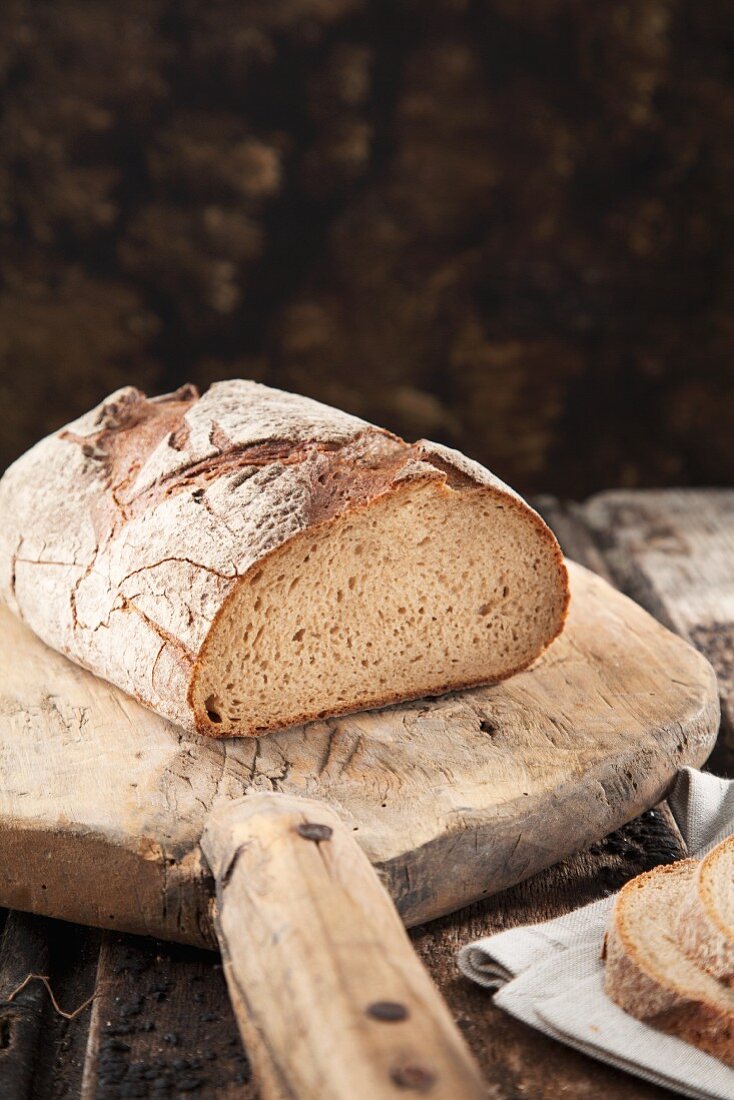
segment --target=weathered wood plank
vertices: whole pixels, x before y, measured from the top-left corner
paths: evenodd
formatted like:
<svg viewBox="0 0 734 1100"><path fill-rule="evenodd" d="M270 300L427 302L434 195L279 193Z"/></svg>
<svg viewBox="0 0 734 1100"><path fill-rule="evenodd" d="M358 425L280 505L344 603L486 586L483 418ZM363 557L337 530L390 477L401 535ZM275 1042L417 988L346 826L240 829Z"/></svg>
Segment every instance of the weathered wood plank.
<svg viewBox="0 0 734 1100"><path fill-rule="evenodd" d="M705 490L613 491L596 496L571 511L590 530L619 587L703 651L717 671L722 707L722 733L709 765L714 771L734 776L734 490Z"/></svg>
<svg viewBox="0 0 734 1100"><path fill-rule="evenodd" d="M88 1008L68 1019L54 1010L49 993L40 982L33 980L8 1004L5 999L31 974L45 974L61 1011L71 1013L86 1001L92 992L100 933L77 926L11 911L0 946L0 1095L3 1100L13 1100L32 1096L44 1100L65 1100L77 1097L79 1093L90 1012Z"/></svg>
<svg viewBox="0 0 734 1100"><path fill-rule="evenodd" d="M0 1078L3 1100L25 1100L30 1094L43 1015L48 995L42 984L35 981L29 984L10 1001L10 997L28 975L34 973L47 974L49 963L49 921L12 911L7 918L0 943Z"/></svg>
<svg viewBox="0 0 734 1100"><path fill-rule="evenodd" d="M256 1100L257 1093L237 1029L218 956L210 952L148 939L109 933L104 938L98 966L83 1082L80 1095L85 1100L135 1100L151 1096L165 1098L191 1094L202 1100Z"/></svg>
<svg viewBox="0 0 734 1100"><path fill-rule="evenodd" d="M35 1053L32 1092L33 1100L76 1100L80 1091L92 1006L88 1005L79 1012L80 1006L85 1005L94 989L101 936L100 931L64 922L57 921L49 923L50 982L56 1000L63 1011L77 1014L70 1020L53 1010L50 999L46 996L43 1018Z"/></svg>

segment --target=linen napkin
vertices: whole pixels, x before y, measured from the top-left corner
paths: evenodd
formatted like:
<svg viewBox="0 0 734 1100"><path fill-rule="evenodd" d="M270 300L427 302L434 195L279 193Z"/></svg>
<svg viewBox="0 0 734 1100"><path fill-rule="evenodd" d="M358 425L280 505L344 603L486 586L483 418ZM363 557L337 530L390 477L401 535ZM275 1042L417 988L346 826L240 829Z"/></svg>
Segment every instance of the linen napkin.
<svg viewBox="0 0 734 1100"><path fill-rule="evenodd" d="M600 957L603 939L615 898L611 896L553 920L508 930L464 946L458 954L458 966L468 978L495 991L494 1004L554 1039L651 1082L694 1098L734 1100L734 1070L682 1040L657 1031L627 1014L607 997L603 990L604 968ZM734 831L734 783L687 767L679 772L668 802L691 856L699 858Z"/></svg>

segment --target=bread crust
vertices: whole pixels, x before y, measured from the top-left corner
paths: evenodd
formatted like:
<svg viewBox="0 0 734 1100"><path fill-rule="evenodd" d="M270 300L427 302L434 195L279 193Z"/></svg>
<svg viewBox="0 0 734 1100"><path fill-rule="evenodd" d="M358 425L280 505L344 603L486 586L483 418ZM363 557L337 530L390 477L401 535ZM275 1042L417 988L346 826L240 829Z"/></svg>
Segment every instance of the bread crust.
<svg viewBox="0 0 734 1100"><path fill-rule="evenodd" d="M269 557L313 530L374 505L382 496L427 484L436 492L477 491L500 497L536 525L553 556L564 603L557 631L561 631L568 607L568 579L558 543L543 521L520 497L484 468L445 447L425 441L411 444L362 420L308 399L237 379L214 384L201 398L192 385L151 400L132 386L116 392L90 412L29 450L0 479L0 505L4 519L0 539L0 592L11 608L47 643L186 729L216 736L222 731L193 710L192 699L210 630L236 590ZM478 681L448 680L441 692L473 686ZM387 694L372 707L407 698L404 693ZM338 713L362 709L366 700L356 700ZM292 725L321 716L303 713Z"/></svg>
<svg viewBox="0 0 734 1100"><path fill-rule="evenodd" d="M734 852L734 837L730 837L711 851L700 863L690 887L682 903L677 928L678 939L685 952L710 974L730 987L734 987L734 930L723 919L716 901L716 865L722 853Z"/></svg>
<svg viewBox="0 0 734 1100"><path fill-rule="evenodd" d="M658 867L632 880L623 887L616 899L605 942L605 991L610 998L628 1013L653 1027L678 1037L713 1055L728 1064L734 1066L734 1014L711 1001L693 995L671 973L659 974L641 951L628 917L627 906L634 892L645 888L656 879L667 876L685 877L690 885L696 874L697 860L685 860L674 864ZM656 897L652 895L649 903L654 906ZM674 929L677 920L672 919Z"/></svg>

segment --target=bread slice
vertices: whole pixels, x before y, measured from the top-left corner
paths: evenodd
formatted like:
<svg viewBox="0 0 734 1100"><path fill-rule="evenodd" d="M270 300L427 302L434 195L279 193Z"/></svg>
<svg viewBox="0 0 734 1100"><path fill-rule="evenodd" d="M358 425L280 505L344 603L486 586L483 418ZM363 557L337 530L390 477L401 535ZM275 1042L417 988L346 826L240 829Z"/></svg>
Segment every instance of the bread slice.
<svg viewBox="0 0 734 1100"><path fill-rule="evenodd" d="M605 989L608 996L627 1012L651 1026L676 1036L734 1066L734 991L719 982L685 953L676 936L681 905L695 878L697 867L696 860L686 860L671 865L658 867L628 882L616 899L606 941Z"/></svg>
<svg viewBox="0 0 734 1100"><path fill-rule="evenodd" d="M705 856L699 864L689 890L682 901L677 930L678 939L686 953L702 967L719 980L734 986L734 837L729 837Z"/></svg>
<svg viewBox="0 0 734 1100"><path fill-rule="evenodd" d="M192 386L150 401L136 389L124 389L20 458L0 480L0 591L10 606L43 640L185 728L216 736L253 735L331 715L501 679L529 665L561 631L568 608L568 576L557 542L545 523L520 497L482 467L450 449L423 440L413 445L356 418L308 399L245 381L215 383L201 398Z"/></svg>

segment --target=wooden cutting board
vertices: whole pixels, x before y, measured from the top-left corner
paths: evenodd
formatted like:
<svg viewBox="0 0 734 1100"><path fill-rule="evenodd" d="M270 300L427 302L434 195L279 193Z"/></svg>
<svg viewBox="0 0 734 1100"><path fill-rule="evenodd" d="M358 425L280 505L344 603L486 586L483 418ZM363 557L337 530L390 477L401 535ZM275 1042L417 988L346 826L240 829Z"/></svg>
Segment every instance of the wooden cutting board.
<svg viewBox="0 0 734 1100"><path fill-rule="evenodd" d="M0 608L0 904L75 921L215 947L211 916L211 876L199 846L204 820L216 804L258 791L279 791L324 801L334 809L378 869L406 924L424 921L509 886L594 841L660 800L680 765L700 765L710 753L718 729L719 707L714 671L700 654L599 578L572 564L572 608L566 632L533 668L499 685L312 724L257 740L213 741L185 733L47 648L4 608Z"/></svg>

